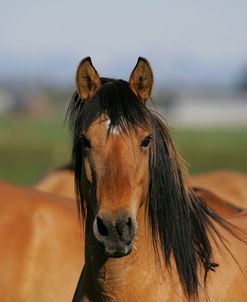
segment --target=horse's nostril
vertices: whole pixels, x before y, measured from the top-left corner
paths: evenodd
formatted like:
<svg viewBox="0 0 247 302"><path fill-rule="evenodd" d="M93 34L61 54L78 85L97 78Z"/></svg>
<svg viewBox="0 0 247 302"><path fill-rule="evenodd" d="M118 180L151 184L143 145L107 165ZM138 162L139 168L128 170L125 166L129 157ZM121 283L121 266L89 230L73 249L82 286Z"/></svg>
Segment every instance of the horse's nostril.
<svg viewBox="0 0 247 302"><path fill-rule="evenodd" d="M130 217L127 219L127 223L126 223L129 228L131 228L132 224L132 219Z"/></svg>
<svg viewBox="0 0 247 302"><path fill-rule="evenodd" d="M118 234L122 239L126 240L130 237L131 237L134 230L134 228L133 221L131 217L127 217L129 218L123 218L117 221L116 228Z"/></svg>
<svg viewBox="0 0 247 302"><path fill-rule="evenodd" d="M100 217L97 217L97 228L100 235L106 237L104 236L108 236L108 230L103 221Z"/></svg>

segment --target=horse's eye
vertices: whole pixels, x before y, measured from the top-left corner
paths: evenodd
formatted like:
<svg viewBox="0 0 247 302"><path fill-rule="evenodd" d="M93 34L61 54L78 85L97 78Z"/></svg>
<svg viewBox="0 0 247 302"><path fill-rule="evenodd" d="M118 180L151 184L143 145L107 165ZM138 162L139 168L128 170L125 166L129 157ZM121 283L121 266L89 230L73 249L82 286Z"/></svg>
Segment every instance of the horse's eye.
<svg viewBox="0 0 247 302"><path fill-rule="evenodd" d="M87 150L91 148L91 144L89 140L90 139L88 139L84 136L82 136L81 139L81 143L84 150Z"/></svg>
<svg viewBox="0 0 247 302"><path fill-rule="evenodd" d="M150 136L146 136L148 137L145 137L141 143L141 147L143 148L147 148L149 145L152 139L152 137Z"/></svg>

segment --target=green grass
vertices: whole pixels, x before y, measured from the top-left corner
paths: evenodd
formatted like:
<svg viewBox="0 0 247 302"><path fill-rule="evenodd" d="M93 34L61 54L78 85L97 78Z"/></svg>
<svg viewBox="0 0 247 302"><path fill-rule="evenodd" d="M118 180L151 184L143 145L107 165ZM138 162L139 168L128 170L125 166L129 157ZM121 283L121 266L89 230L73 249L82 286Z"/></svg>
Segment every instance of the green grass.
<svg viewBox="0 0 247 302"><path fill-rule="evenodd" d="M70 143L68 132L66 126L63 125L63 120L47 118L35 118L15 116L5 117L0 119L0 178L16 183L25 184L31 184L38 180L39 178L50 170L63 164L69 161L70 157Z"/></svg>
<svg viewBox="0 0 247 302"><path fill-rule="evenodd" d="M64 164L70 160L70 141L67 129L67 125L63 126L63 118L59 119L19 116L5 116L0 118L0 179L4 179L15 183L31 185L43 175L52 169ZM191 173L205 172L217 169L232 169L247 172L247 129L241 129L221 130L217 129L207 130L187 130L175 129L173 132L173 137L182 154L189 164L189 169Z"/></svg>
<svg viewBox="0 0 247 302"><path fill-rule="evenodd" d="M247 172L247 129L207 129L205 130L177 130L174 138L178 146L180 151L188 163L189 171L192 173L206 172L218 169L230 169Z"/></svg>

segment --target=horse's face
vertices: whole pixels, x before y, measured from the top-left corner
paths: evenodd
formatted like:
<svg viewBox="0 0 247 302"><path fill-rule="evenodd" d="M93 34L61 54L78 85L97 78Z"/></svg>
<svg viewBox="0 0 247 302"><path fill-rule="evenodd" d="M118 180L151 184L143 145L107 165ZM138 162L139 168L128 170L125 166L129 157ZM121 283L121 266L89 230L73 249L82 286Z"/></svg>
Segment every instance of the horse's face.
<svg viewBox="0 0 247 302"><path fill-rule="evenodd" d="M111 121L106 114L102 114L97 120L92 123L82 135L83 152L84 162L84 175L87 180L89 187L90 196L86 203L88 213L92 214L93 219L92 226L94 236L104 254L110 257L119 257L124 256L130 253L133 245L137 227L137 216L138 210L147 198L149 183L149 175L148 171L149 163L149 149L152 138L149 130L142 127L138 127L124 131L119 127L111 127ZM101 88L98 86L100 82L96 71L90 61L84 60L79 66L77 74L77 89L81 97L90 101L91 96ZM141 101L145 101L149 96L145 88L146 82L153 83L147 76L144 71L148 71L148 77L152 78L152 74L149 64L144 60L140 60L132 73L130 80L130 87ZM147 88L151 94L151 83ZM136 87L143 88L140 92ZM134 80L137 76L139 83ZM143 80L146 81L144 86Z"/></svg>
<svg viewBox="0 0 247 302"><path fill-rule="evenodd" d="M90 201L90 210L95 218L93 224L93 232L104 253L110 256L122 256L128 254L131 250L137 227L136 218L139 207L143 204L147 197L149 181L148 173L149 159L149 149L152 138L150 133L146 130L138 128L127 133L122 132L121 129L113 128L109 133L109 128L110 120L105 116L101 116L101 118L94 122L84 135L84 140L87 146L84 154L85 172L87 180L95 187L95 198Z"/></svg>

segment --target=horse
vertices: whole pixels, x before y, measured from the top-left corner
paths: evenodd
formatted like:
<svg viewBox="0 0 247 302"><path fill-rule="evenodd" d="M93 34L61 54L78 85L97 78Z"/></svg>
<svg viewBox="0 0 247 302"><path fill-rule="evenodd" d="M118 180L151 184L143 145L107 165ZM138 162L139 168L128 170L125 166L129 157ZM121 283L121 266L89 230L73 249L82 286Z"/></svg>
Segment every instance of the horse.
<svg viewBox="0 0 247 302"><path fill-rule="evenodd" d="M208 190L201 187L192 187L198 197L199 198L205 202L209 208L210 208L214 211L219 215L224 218L231 217L235 215L240 214L244 211L244 209L237 206L220 197L220 196Z"/></svg>
<svg viewBox="0 0 247 302"><path fill-rule="evenodd" d="M52 171L46 175L41 178L37 183L35 183L33 187L41 191L56 194L56 195L75 199L74 180L74 168L72 164L71 163L66 165Z"/></svg>
<svg viewBox="0 0 247 302"><path fill-rule="evenodd" d="M40 302L47 301L52 302L59 301L63 302L71 301L76 287L76 283L80 275L80 268L83 264L84 256L84 241L82 238L76 212L73 205L74 201L54 195L41 192L33 189L11 185L2 181L0 185L1 198L0 199L0 211L1 215L0 222L0 302L11 302L15 301L24 302Z"/></svg>
<svg viewBox="0 0 247 302"><path fill-rule="evenodd" d="M68 109L68 117L73 134L73 161L75 169L75 183L79 216L84 223L85 231L85 263L72 302L119 301L150 301L246 301L247 293L246 281L247 259L246 235L247 225L247 212L225 221L206 205L188 183L181 159L173 144L168 128L159 116L147 108L146 103L150 98L153 90L153 74L149 61L140 57L130 76L129 81L100 77L89 56L80 62L76 74L76 90Z"/></svg>
<svg viewBox="0 0 247 302"><path fill-rule="evenodd" d="M190 182L192 186L199 187L203 189L209 190L221 198L237 207L242 208L247 208L247 175L236 171L221 170L205 174L201 174L192 176Z"/></svg>

